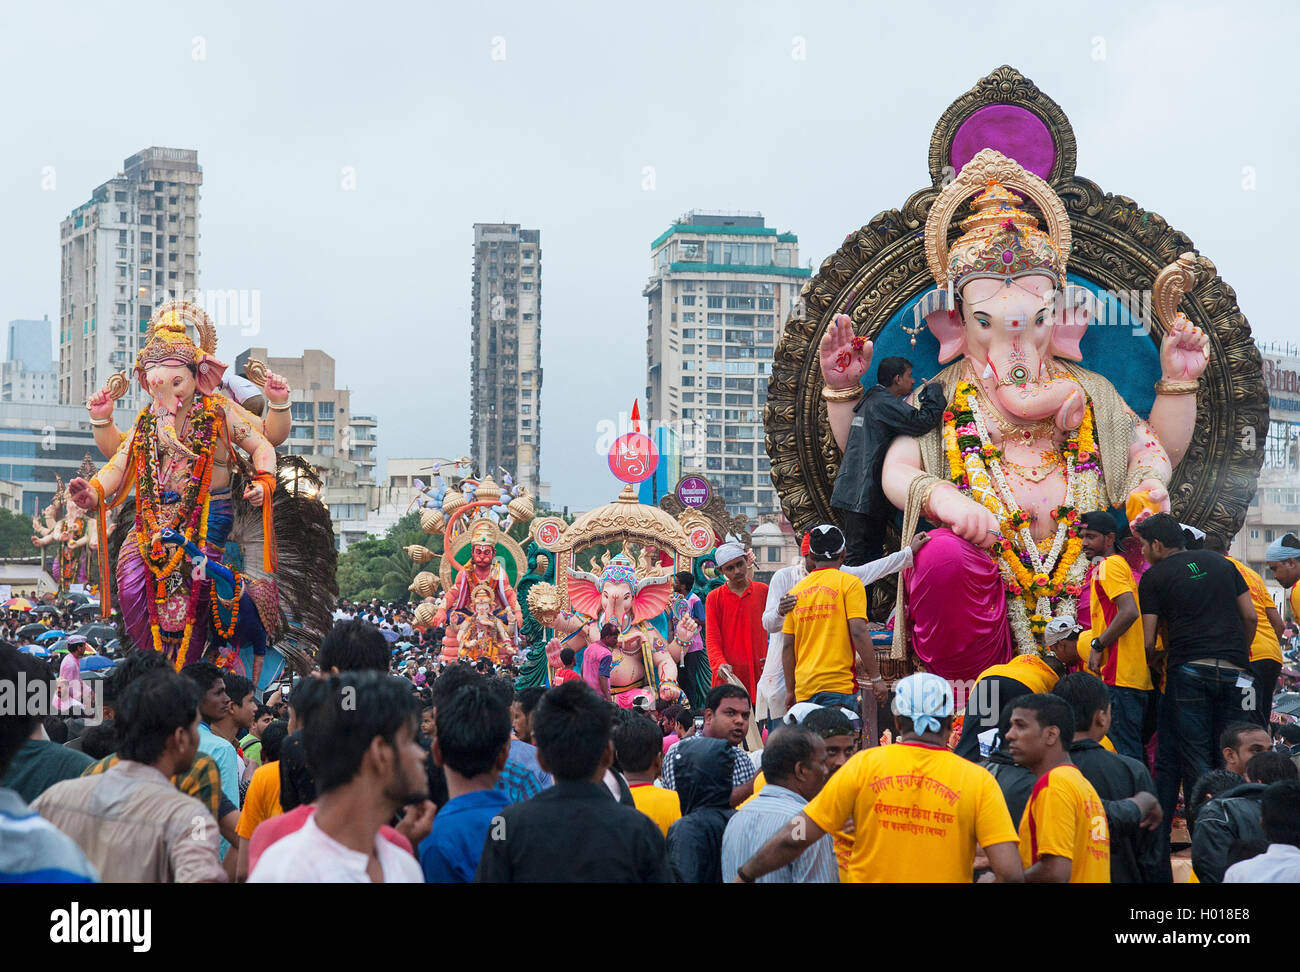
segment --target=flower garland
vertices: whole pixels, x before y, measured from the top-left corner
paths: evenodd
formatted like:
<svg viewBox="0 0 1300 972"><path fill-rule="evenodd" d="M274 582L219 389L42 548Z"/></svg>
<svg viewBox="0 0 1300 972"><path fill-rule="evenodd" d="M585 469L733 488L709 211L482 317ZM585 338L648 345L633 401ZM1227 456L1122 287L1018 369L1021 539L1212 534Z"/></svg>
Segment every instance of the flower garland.
<svg viewBox="0 0 1300 972"><path fill-rule="evenodd" d="M1009 596L1009 618L1019 653L1043 651L1040 640L1052 616L1074 615L1086 565L1076 527L1080 512L1101 508L1101 488L1092 402L1088 401L1080 428L1071 432L1059 451L1067 472L1064 502L1050 512L1058 527L1052 536L1036 542L1029 529L1029 517L1021 510L1002 467L1002 452L992 442L973 385L966 381L959 382L951 408L944 413L943 443L953 484L996 516L1002 529L995 555Z"/></svg>
<svg viewBox="0 0 1300 972"><path fill-rule="evenodd" d="M138 420L133 446L133 459L137 483L136 541L140 555L150 572L147 602L154 649L164 653L173 646L176 650L175 665L177 671L187 663L202 579L192 577L186 601L185 624L178 640L172 633L164 637L161 625L161 610L183 581L176 571L185 558L184 546L178 544L171 554L165 553L161 537L162 530L169 528L181 533L187 541L203 547L208 531L209 495L215 446L220 430L221 410L216 400L201 394L193 400L184 444L196 456L184 488L174 501L164 501L163 478L159 468L157 419L150 408L143 410Z"/></svg>
<svg viewBox="0 0 1300 972"><path fill-rule="evenodd" d="M233 636L237 625L241 600L244 589L244 576L236 571L234 571L235 583L230 605L231 617L228 626L223 624L220 617L218 606L219 597L215 595L210 599L212 619L215 633L223 639L229 641Z"/></svg>

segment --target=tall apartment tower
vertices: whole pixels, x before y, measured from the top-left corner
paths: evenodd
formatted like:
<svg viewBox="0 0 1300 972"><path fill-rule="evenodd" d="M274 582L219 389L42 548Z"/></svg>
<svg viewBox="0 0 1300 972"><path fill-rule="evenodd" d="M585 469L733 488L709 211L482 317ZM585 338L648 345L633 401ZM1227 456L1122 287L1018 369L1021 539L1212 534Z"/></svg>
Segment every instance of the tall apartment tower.
<svg viewBox="0 0 1300 972"><path fill-rule="evenodd" d="M797 235L766 227L762 214L691 210L651 243L651 277L642 294L648 298L646 417L680 431L683 475L698 473L714 483L732 513L757 520L760 515L779 512L779 503L772 485L762 422L774 350L810 270L799 266Z"/></svg>
<svg viewBox="0 0 1300 972"><path fill-rule="evenodd" d="M51 338L52 324L47 316L42 320L15 320L8 323L7 359L0 365L0 401L54 404L58 403L57 368L53 358Z"/></svg>
<svg viewBox="0 0 1300 972"><path fill-rule="evenodd" d="M62 258L58 380L59 402L66 404L81 404L116 371L130 370L155 306L172 297L187 297L197 290L199 193L203 175L195 151L151 146L125 160L123 172L94 190L89 201L72 211L60 224ZM141 392L134 384L122 404L139 408Z"/></svg>
<svg viewBox="0 0 1300 972"><path fill-rule="evenodd" d="M519 224L475 224L471 341L471 454L480 475L491 475L500 483L502 467L512 474L516 483L524 483L535 497L541 495L540 468L540 398L542 383L540 346L541 266L540 231L520 229Z"/></svg>

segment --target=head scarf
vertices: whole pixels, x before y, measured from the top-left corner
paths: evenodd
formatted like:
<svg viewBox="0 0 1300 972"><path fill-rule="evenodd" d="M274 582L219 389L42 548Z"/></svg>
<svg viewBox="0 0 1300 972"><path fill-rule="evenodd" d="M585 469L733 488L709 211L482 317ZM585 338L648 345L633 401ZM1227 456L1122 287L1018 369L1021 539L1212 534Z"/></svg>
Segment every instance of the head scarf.
<svg viewBox="0 0 1300 972"><path fill-rule="evenodd" d="M1288 533L1269 544L1266 553L1266 562L1275 563L1291 559L1300 559L1300 541L1294 533Z"/></svg>
<svg viewBox="0 0 1300 972"><path fill-rule="evenodd" d="M745 556L745 550L743 544L737 541L730 540L718 546L715 552L715 562L719 568L736 559Z"/></svg>
<svg viewBox="0 0 1300 972"><path fill-rule="evenodd" d="M1054 618L1046 624L1044 635L1046 647L1051 647L1061 641L1069 638L1082 631L1082 627L1078 625L1075 619L1067 616Z"/></svg>
<svg viewBox="0 0 1300 972"><path fill-rule="evenodd" d="M907 677L898 682L895 689L896 693L893 708L896 714L911 721L916 732L921 734L940 730L942 719L954 713L954 702L951 687L946 680L932 673L918 673Z"/></svg>

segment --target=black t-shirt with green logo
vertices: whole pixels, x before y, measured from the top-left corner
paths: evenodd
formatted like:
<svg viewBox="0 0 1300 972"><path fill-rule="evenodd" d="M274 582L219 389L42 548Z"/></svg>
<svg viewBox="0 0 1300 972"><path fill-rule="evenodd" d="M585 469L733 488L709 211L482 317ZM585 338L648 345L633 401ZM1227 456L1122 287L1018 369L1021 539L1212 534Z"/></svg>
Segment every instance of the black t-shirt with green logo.
<svg viewBox="0 0 1300 972"><path fill-rule="evenodd" d="M1142 614L1157 614L1166 625L1168 662L1172 666L1207 657L1232 662L1244 668L1249 664L1249 650L1236 599L1248 590L1244 578L1234 565L1220 554L1205 549L1172 554L1149 568L1139 581L1138 600Z"/></svg>

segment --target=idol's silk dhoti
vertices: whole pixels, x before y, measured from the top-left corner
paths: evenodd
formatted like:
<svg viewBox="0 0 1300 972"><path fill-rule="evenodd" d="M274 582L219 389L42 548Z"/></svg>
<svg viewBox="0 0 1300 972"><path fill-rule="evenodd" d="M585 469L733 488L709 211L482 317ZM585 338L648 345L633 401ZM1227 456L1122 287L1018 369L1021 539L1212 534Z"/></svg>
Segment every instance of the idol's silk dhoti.
<svg viewBox="0 0 1300 972"><path fill-rule="evenodd" d="M911 624L912 648L929 671L951 681L973 681L989 666L1008 662L1014 652L1007 615L1006 591L997 566L986 552L953 534L947 527L929 531L929 541L916 552L914 566L906 578L907 616Z"/></svg>

